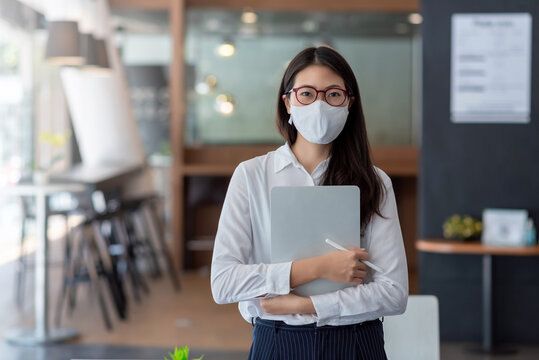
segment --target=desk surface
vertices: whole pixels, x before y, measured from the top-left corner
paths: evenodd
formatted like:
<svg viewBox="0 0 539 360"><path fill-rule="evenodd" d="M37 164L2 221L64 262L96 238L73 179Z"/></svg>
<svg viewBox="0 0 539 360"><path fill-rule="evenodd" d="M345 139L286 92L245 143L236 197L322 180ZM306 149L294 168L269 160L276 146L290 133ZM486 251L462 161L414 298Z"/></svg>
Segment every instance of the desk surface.
<svg viewBox="0 0 539 360"><path fill-rule="evenodd" d="M465 242L457 240L433 239L421 239L416 241L416 248L421 251L425 252L455 254L466 254L489 255L514 256L539 256L539 245L531 246L523 246L519 247L511 246L497 246L485 245L477 241L473 241Z"/></svg>
<svg viewBox="0 0 539 360"><path fill-rule="evenodd" d="M44 184L40 185L32 184L19 184L3 187L0 188L0 195L17 196L31 196L41 194L47 195L62 192L69 192L76 193L85 192L88 188L82 184L64 183L51 183L49 184Z"/></svg>
<svg viewBox="0 0 539 360"><path fill-rule="evenodd" d="M116 185L116 183L121 182L127 177L133 176L142 170L143 166L140 164L109 164L97 166L88 166L80 164L75 166L64 173L58 174L54 174L51 178L52 181L60 181L74 183L80 183L100 187L110 185Z"/></svg>

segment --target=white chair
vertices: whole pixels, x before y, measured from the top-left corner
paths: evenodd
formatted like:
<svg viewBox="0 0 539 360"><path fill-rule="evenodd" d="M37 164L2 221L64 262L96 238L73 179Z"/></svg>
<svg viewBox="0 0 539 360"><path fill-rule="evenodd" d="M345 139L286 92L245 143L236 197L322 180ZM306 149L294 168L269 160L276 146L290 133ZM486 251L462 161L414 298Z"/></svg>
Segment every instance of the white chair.
<svg viewBox="0 0 539 360"><path fill-rule="evenodd" d="M394 316L389 316L384 318L384 336L386 353L389 360L440 360L440 354L439 323L438 298L432 295L410 295L408 301L407 309L402 315Z"/></svg>

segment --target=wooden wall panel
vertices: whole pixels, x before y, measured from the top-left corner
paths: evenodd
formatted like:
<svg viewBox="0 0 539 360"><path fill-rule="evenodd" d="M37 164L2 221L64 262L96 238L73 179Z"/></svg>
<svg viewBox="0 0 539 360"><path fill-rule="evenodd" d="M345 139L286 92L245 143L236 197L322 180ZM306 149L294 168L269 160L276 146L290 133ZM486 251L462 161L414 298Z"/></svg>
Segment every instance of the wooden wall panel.
<svg viewBox="0 0 539 360"><path fill-rule="evenodd" d="M195 8L225 8L231 10L242 10L248 8L256 10L297 11L352 11L381 12L385 11L392 12L418 12L420 7L419 0L335 0L331 1L323 0L274 0L270 1L266 0L186 0L184 6ZM173 2L184 2L183 0L109 0L112 9L134 9L157 10L165 10L176 4Z"/></svg>
<svg viewBox="0 0 539 360"><path fill-rule="evenodd" d="M408 267L409 281L409 291L412 295L418 293L417 268L417 252L415 244L417 236L417 177L392 177L393 186L397 203L399 218L406 254Z"/></svg>
<svg viewBox="0 0 539 360"><path fill-rule="evenodd" d="M186 0L187 7L208 8L223 8L241 10L246 8L250 8L256 10L298 11L366 11L379 12L384 11L407 12L415 12L419 11L419 0L328 0L296 0L292 1L288 0Z"/></svg>
<svg viewBox="0 0 539 360"><path fill-rule="evenodd" d="M210 164L217 165L228 164L236 166L241 162L257 156L262 155L279 147L279 145L271 144L273 145L231 145L207 146L196 148L186 148L184 162L187 164Z"/></svg>
<svg viewBox="0 0 539 360"><path fill-rule="evenodd" d="M170 27L173 46L172 62L170 70L169 88L170 94L170 140L173 158L172 173L172 230L174 245L174 258L177 259L177 264L181 269L183 266L183 260L184 248L183 244L184 222L184 204L183 206L185 180L182 173L184 146L184 128L185 100L183 83L184 75L184 30L185 4L183 0L170 0Z"/></svg>
<svg viewBox="0 0 539 360"><path fill-rule="evenodd" d="M167 10L170 8L171 2L183 2L183 0L109 0L110 7L113 9L118 10Z"/></svg>
<svg viewBox="0 0 539 360"><path fill-rule="evenodd" d="M231 175L236 166L243 161L264 154L277 148L280 145L224 145L222 146L208 146L197 148L186 148L184 155L184 170L187 175ZM378 146L371 149L372 153L374 164L382 169L390 175L395 176L413 177L417 176L419 151L417 147L413 146Z"/></svg>

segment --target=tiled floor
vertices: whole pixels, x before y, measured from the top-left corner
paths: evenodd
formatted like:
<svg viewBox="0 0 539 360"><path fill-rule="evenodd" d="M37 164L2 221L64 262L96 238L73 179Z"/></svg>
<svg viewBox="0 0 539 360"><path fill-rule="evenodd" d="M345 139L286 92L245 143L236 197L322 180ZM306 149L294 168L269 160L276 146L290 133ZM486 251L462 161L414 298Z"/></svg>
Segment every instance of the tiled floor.
<svg viewBox="0 0 539 360"><path fill-rule="evenodd" d="M168 353L170 349L166 348L133 346L105 345L66 344L37 348L23 348L6 345L0 345L1 359L18 360L59 360L82 359L129 359L162 360ZM203 356L204 359L213 360L230 360L245 359L249 353L242 351L226 351L204 350L191 350L189 355L191 359Z"/></svg>
<svg viewBox="0 0 539 360"><path fill-rule="evenodd" d="M129 312L127 321L120 321L115 314L109 300L109 309L113 316L113 332L106 331L97 303L97 299L87 285L83 284L77 294L78 298L76 307L71 317L64 314L61 325L78 329L81 335L77 342L85 344L114 344L159 347L170 347L188 345L195 348L210 349L244 350L249 348L252 327L241 318L235 305L218 305L213 302L209 287L209 276L195 273L182 275L182 291L175 293L167 278L159 279L151 283L151 293L138 304L132 301L129 305ZM32 281L28 281L27 296L22 310L18 310L13 301L13 267L9 264L0 267L0 286L8 291L0 292L0 312L4 315L0 327L0 333L16 326L30 326L33 322ZM55 316L56 300L59 289L58 279L61 273L58 265L51 265L51 294L50 303L51 315Z"/></svg>

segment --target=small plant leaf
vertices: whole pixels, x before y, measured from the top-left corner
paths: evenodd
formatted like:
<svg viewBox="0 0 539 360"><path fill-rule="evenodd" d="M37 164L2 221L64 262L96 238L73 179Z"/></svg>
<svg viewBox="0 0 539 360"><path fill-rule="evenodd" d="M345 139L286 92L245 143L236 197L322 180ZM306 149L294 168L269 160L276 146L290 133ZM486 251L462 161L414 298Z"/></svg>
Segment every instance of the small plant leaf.
<svg viewBox="0 0 539 360"><path fill-rule="evenodd" d="M184 346L179 349L177 348L179 347L175 347L174 352L175 353L168 352L170 359L169 359L165 356L163 360L189 360L189 350L188 346ZM192 359L195 360L202 360L204 356L203 354L201 357L197 359Z"/></svg>
<svg viewBox="0 0 539 360"><path fill-rule="evenodd" d="M174 360L174 354L173 354L170 352L168 352L169 357L170 355L170 359L166 356L165 356L163 360L170 360Z"/></svg>

